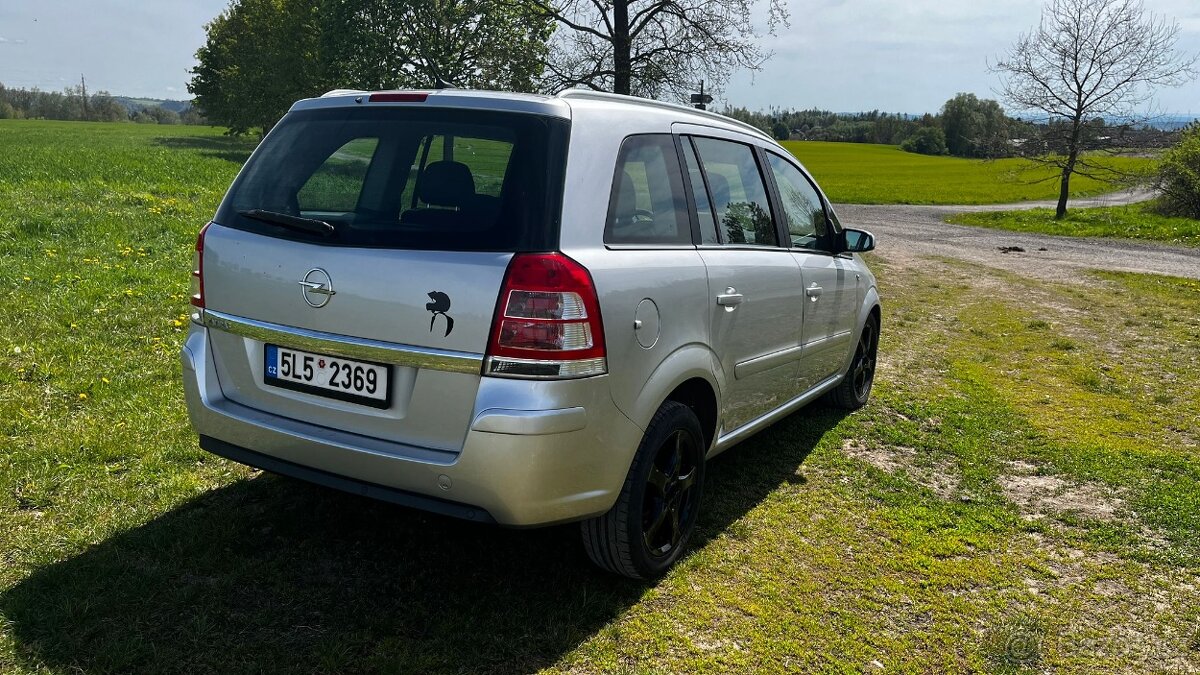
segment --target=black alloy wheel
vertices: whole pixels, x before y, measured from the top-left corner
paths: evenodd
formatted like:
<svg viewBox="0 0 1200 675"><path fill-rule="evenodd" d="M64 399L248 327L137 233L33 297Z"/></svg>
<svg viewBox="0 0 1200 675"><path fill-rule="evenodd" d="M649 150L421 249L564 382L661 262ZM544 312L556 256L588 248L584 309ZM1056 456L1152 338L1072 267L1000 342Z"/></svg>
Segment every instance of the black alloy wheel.
<svg viewBox="0 0 1200 675"><path fill-rule="evenodd" d="M874 321L870 320L864 326L855 354L850 371L855 398L865 401L869 395L873 382L876 365L877 349Z"/></svg>
<svg viewBox="0 0 1200 675"><path fill-rule="evenodd" d="M864 406L868 401L876 373L879 333L879 321L876 315L872 314L866 320L860 333L860 337L846 374L838 386L827 393L825 399L829 404L848 410L855 410Z"/></svg>
<svg viewBox="0 0 1200 675"><path fill-rule="evenodd" d="M647 427L616 502L607 513L581 522L581 532L585 550L592 561L604 570L635 579L651 579L663 575L684 552L697 521L702 497L706 452L705 436L696 413L684 403L669 400L662 404Z"/></svg>
<svg viewBox="0 0 1200 675"><path fill-rule="evenodd" d="M679 545L685 533L689 531L695 517L696 509L694 486L696 482L699 452L694 437L685 430L679 428L660 447L650 469L643 499L642 518L642 536L648 551L654 558L663 558L671 555Z"/></svg>

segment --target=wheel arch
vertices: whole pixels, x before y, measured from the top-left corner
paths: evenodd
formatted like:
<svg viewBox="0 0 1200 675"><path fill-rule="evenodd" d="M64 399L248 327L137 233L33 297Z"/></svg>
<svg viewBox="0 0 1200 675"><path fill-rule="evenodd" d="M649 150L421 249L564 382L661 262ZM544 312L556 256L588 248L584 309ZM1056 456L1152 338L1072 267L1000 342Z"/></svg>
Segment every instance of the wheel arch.
<svg viewBox="0 0 1200 675"><path fill-rule="evenodd" d="M852 345L857 345L867 320L873 317L876 322L876 331L875 340L878 344L880 330L882 323L882 313L881 304L877 289L873 286L868 290L860 307L859 314L856 324ZM847 373L854 357L855 349L851 347L846 355L841 371L843 375Z"/></svg>
<svg viewBox="0 0 1200 675"><path fill-rule="evenodd" d="M714 443L719 415L719 404L723 383L722 371L714 353L704 345L692 344L680 348L663 360L645 381L631 411L626 412L636 424L644 429L664 402L671 400L680 402L692 409L700 420L708 449Z"/></svg>

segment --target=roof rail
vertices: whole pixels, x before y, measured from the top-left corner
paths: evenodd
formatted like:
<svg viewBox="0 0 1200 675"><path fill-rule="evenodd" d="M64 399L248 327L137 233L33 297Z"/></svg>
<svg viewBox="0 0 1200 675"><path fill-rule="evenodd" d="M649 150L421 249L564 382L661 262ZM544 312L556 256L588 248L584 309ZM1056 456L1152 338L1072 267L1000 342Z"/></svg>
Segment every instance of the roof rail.
<svg viewBox="0 0 1200 675"><path fill-rule="evenodd" d="M570 88L557 93L558 98L575 98L628 103L677 111L685 111L700 116L707 117L742 128L768 140L774 140L763 130L749 124L721 114L678 104L665 102L639 97L592 90L579 88Z"/></svg>
<svg viewBox="0 0 1200 675"><path fill-rule="evenodd" d="M322 94L321 98L358 94L363 94L368 93L364 90L350 89L334 89Z"/></svg>

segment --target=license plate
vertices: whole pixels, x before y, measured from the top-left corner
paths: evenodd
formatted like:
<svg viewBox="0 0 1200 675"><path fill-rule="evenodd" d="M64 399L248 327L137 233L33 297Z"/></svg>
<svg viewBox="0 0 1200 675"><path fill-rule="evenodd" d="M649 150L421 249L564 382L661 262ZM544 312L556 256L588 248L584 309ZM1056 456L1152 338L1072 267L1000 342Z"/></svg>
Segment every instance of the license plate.
<svg viewBox="0 0 1200 675"><path fill-rule="evenodd" d="M265 350L264 380L266 384L378 408L388 408L390 404L390 366L307 352L268 344Z"/></svg>

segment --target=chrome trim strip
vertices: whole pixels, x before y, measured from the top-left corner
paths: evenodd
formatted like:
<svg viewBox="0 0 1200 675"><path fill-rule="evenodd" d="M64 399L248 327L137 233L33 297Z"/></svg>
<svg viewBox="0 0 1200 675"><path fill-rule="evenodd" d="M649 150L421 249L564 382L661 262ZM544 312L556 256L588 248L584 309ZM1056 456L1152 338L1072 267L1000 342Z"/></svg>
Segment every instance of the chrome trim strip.
<svg viewBox="0 0 1200 675"><path fill-rule="evenodd" d="M358 338L286 326L239 317L205 309L201 314L201 323L209 328L260 341L312 352L408 367L477 375L482 372L483 354L436 349Z"/></svg>
<svg viewBox="0 0 1200 675"><path fill-rule="evenodd" d="M844 374L835 374L803 394L792 399L780 407L759 417L732 431L722 435L717 439L707 457L712 457L724 451L808 404L838 384L844 378Z"/></svg>
<svg viewBox="0 0 1200 675"><path fill-rule="evenodd" d="M799 358L804 347L798 345L736 363L734 369L735 379L741 379L791 362Z"/></svg>
<svg viewBox="0 0 1200 675"><path fill-rule="evenodd" d="M684 244L656 244L606 243L605 248L609 250L628 251L648 250L649 251L661 251L666 250L675 251L679 250L688 251L692 251L696 250L696 245L690 243Z"/></svg>

